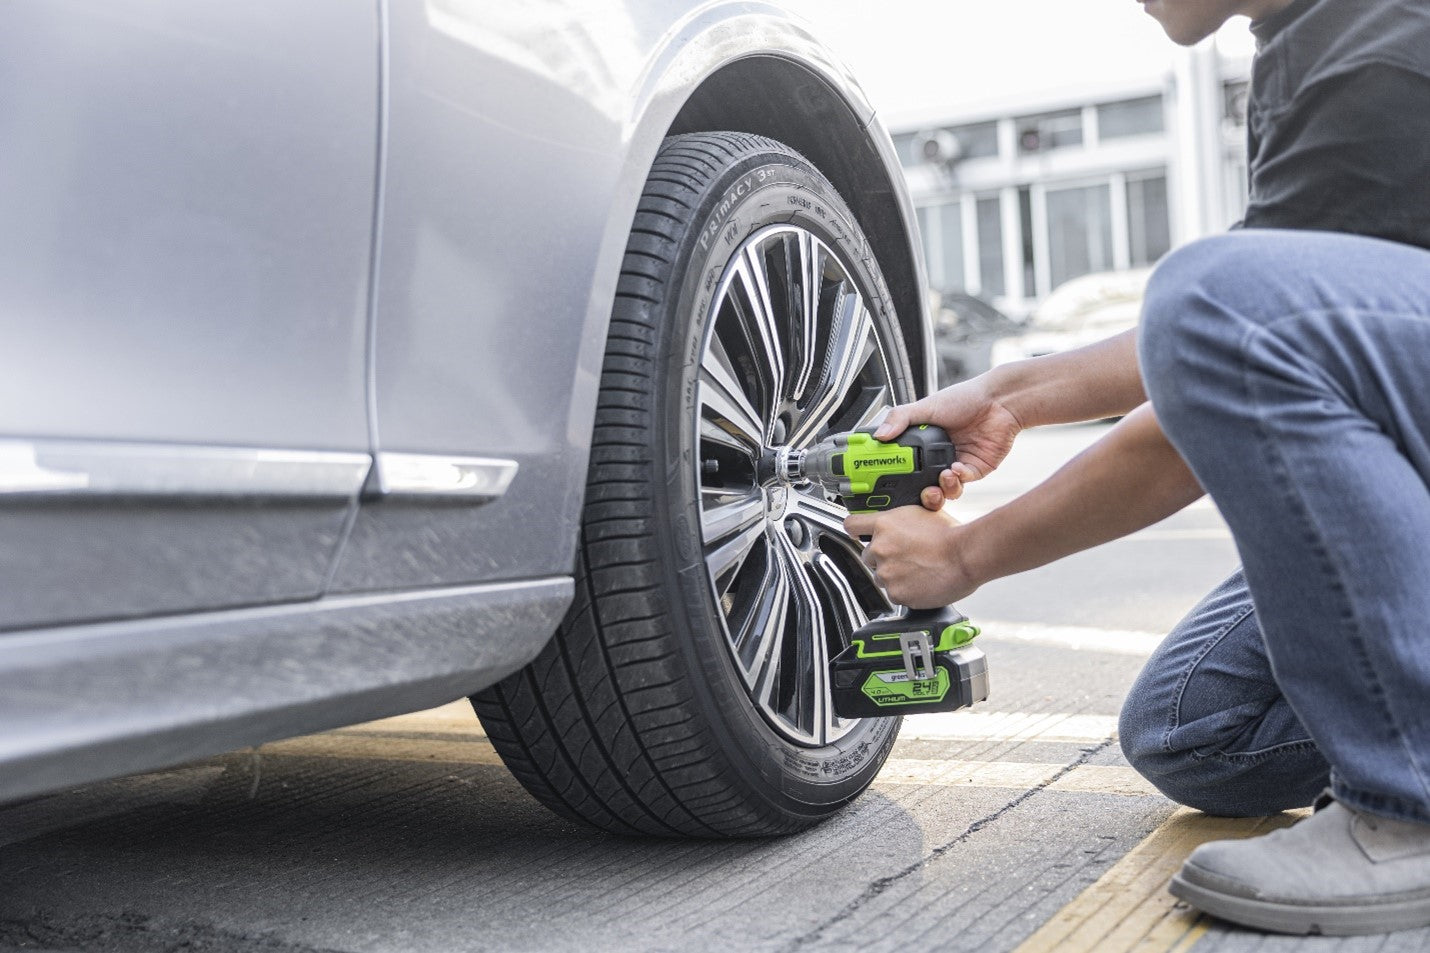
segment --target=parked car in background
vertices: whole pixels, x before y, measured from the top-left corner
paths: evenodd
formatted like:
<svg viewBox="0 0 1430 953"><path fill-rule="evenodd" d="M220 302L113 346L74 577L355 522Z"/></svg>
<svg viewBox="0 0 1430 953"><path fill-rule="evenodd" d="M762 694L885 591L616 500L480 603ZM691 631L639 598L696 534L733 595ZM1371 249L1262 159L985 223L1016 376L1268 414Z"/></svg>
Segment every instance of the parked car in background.
<svg viewBox="0 0 1430 953"><path fill-rule="evenodd" d="M991 353L995 343L1010 335L1021 333L1025 325L980 297L961 292L944 292L934 294L933 317L935 348L938 358L938 386L943 387L981 374L992 366Z"/></svg>
<svg viewBox="0 0 1430 953"><path fill-rule="evenodd" d="M1136 326L1139 320L1143 296L1152 268L1098 273L1076 278L1061 285L1039 304L1019 333L999 338L992 345L990 363L994 366L1012 361L1070 350L1107 338Z"/></svg>
<svg viewBox="0 0 1430 953"><path fill-rule="evenodd" d="M825 664L861 622L888 607L842 528L843 509L815 486L778 487L756 463L774 447L806 446L929 390L934 358L912 211L888 136L852 77L800 22L770 3L571 2L73 0L16 0L0 33L0 598L0 800L472 697L492 742L527 789L554 810L618 832L701 836L761 835L797 830L834 812L865 790L893 744L898 720L841 721L832 711Z"/></svg>

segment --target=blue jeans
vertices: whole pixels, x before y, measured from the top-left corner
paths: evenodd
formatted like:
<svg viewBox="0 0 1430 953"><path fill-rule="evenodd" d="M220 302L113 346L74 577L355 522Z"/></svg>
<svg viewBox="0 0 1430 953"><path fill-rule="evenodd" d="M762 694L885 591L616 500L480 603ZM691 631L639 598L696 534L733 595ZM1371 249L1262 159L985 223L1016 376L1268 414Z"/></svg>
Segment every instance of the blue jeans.
<svg viewBox="0 0 1430 953"><path fill-rule="evenodd" d="M1171 254L1157 269L1148 290L1139 340L1143 377L1162 427L1219 507L1234 535L1244 567L1199 605L1155 653L1130 694L1121 719L1122 744L1129 761L1173 799L1217 814L1260 814L1308 804L1328 779L1338 799L1372 813L1430 824L1430 252L1379 240L1331 233L1246 230L1196 242Z"/></svg>

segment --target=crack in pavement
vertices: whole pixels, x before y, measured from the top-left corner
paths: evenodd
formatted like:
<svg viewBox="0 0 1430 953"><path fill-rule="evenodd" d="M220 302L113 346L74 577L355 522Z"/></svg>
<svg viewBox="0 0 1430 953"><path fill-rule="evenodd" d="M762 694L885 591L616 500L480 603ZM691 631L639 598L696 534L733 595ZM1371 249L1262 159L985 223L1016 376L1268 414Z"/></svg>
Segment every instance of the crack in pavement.
<svg viewBox="0 0 1430 953"><path fill-rule="evenodd" d="M1085 749L1079 757L1067 764L1052 776L1021 794L997 810L973 822L961 833L895 873L879 878L868 885L861 894L849 902L840 910L780 949L779 953L795 953L805 949L805 945L819 941L832 926L854 915L863 907L909 876L918 872L986 827L1106 750L1115 743L1115 738L1109 737L1094 747Z"/></svg>

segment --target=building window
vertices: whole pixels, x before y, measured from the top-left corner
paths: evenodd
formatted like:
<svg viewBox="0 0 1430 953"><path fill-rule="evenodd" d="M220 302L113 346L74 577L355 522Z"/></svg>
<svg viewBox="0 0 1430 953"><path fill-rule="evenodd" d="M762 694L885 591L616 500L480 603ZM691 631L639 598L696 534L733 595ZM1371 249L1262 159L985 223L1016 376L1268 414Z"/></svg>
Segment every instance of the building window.
<svg viewBox="0 0 1430 953"><path fill-rule="evenodd" d="M999 153L998 128L997 122L985 122L955 127L950 129L961 145L963 158L969 159L997 157Z"/></svg>
<svg viewBox="0 0 1430 953"><path fill-rule="evenodd" d="M1048 190L1046 194L1046 214L1048 230L1049 268L1050 288L1055 288L1069 280L1086 274L1114 269L1110 187L1107 183L1089 186Z"/></svg>
<svg viewBox="0 0 1430 953"><path fill-rule="evenodd" d="M920 161L920 157L915 154L915 142L917 135L913 133L903 133L892 136L892 142L897 156L901 164L905 167L912 167Z"/></svg>
<svg viewBox="0 0 1430 953"><path fill-rule="evenodd" d="M976 217L980 288L980 295L986 299L1007 295L1003 243L1003 234L1000 198L997 194L978 198L976 202Z"/></svg>
<svg viewBox="0 0 1430 953"><path fill-rule="evenodd" d="M896 153L903 167L911 167L929 161L929 157L920 153L920 149L936 134L947 133L956 143L957 152L952 161L995 157L999 156L998 122L983 122L940 129L936 128L915 133L902 133L892 137Z"/></svg>
<svg viewBox="0 0 1430 953"><path fill-rule="evenodd" d="M1130 265L1136 267L1152 265L1171 248L1167 180L1164 172L1138 177L1128 177L1127 184L1128 241Z"/></svg>
<svg viewBox="0 0 1430 953"><path fill-rule="evenodd" d="M965 287L961 202L925 206L919 209L920 225L924 240L929 283L932 288L942 291L962 291Z"/></svg>
<svg viewBox="0 0 1430 953"><path fill-rule="evenodd" d="M1035 154L1053 149L1082 145L1084 139L1081 109L1071 109L1024 117L1016 120L1018 150L1021 155Z"/></svg>
<svg viewBox="0 0 1430 953"><path fill-rule="evenodd" d="M1164 132L1164 113L1162 96L1154 96L1103 104L1097 107L1099 137L1103 140Z"/></svg>
<svg viewBox="0 0 1430 953"><path fill-rule="evenodd" d="M961 203L955 202L940 206L944 279L943 288L947 290L961 290L965 287L963 237L961 207Z"/></svg>
<svg viewBox="0 0 1430 953"><path fill-rule="evenodd" d="M1037 297L1035 254L1035 236L1033 224L1033 214L1031 189L1025 186L1018 190L1021 233L1023 286L1022 297L1030 299Z"/></svg>

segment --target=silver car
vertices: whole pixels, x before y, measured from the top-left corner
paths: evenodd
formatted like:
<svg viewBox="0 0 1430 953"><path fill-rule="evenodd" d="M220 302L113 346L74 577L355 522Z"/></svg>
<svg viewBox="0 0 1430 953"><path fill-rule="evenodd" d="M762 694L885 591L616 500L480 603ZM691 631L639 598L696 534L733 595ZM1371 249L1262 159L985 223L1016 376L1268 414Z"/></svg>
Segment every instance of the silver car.
<svg viewBox="0 0 1430 953"><path fill-rule="evenodd" d="M782 484L756 465L773 447L804 446L927 391L933 361L913 215L888 137L851 77L799 21L771 3L668 0L19 0L6 4L0 56L0 800L471 697L491 740L522 784L553 810L623 833L740 837L794 831L833 813L867 788L893 743L898 720L841 721L831 709L826 664L859 623L888 607L842 528L843 509L812 484Z"/></svg>

